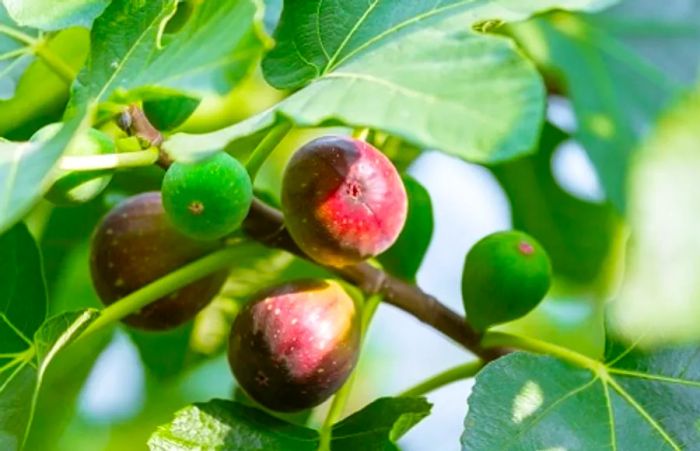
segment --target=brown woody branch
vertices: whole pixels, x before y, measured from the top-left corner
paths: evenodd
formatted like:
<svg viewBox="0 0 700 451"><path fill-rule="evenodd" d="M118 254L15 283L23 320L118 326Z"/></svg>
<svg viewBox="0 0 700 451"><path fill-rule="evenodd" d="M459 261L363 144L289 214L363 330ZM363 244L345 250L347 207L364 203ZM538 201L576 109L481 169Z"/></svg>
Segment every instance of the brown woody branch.
<svg viewBox="0 0 700 451"><path fill-rule="evenodd" d="M381 294L384 301L405 311L439 331L486 361L494 359L504 354L504 350L483 348L480 344L481 335L472 328L465 319L416 286L398 279L367 263L360 263L355 265L338 268L327 267L330 271L358 287L367 295ZM281 212L255 199L244 225L245 232L252 238L268 246L285 250L303 258L314 261L299 249L285 228Z"/></svg>

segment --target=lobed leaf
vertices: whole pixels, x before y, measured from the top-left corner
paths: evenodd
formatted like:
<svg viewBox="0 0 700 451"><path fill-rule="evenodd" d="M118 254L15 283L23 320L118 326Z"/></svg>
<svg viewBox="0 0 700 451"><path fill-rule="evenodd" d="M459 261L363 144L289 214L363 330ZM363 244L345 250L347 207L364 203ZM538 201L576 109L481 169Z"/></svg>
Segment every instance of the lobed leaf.
<svg viewBox="0 0 700 451"><path fill-rule="evenodd" d="M43 143L35 142L12 142L0 140L0 233L6 231L28 212L34 204L46 191L51 183L50 172L64 151L80 130L85 126L85 113L77 115L70 120L64 123L60 131L51 139Z"/></svg>
<svg viewBox="0 0 700 451"><path fill-rule="evenodd" d="M157 0L146 2L134 2L127 0L115 0L93 26L91 56L86 68L80 73L74 93L74 102L106 102L116 90L122 98L130 90L137 90L130 97L143 98L161 98L183 93L196 94L213 91L224 93L247 74L258 57L263 45L261 26L256 3L252 0L233 2L205 2L199 5L183 27L169 38L165 46L162 41L163 26L175 12L176 0Z"/></svg>
<svg viewBox="0 0 700 451"><path fill-rule="evenodd" d="M0 101L0 136L10 139L25 139L33 134L41 124L49 122L59 122L62 118L69 93L69 87L64 79L58 75L39 58L34 58L32 62L19 80L11 99ZM43 44L54 54L61 59L76 73L83 65L89 50L89 31L82 28L72 28L58 32Z"/></svg>
<svg viewBox="0 0 700 451"><path fill-rule="evenodd" d="M59 352L79 336L82 331L98 316L98 311L86 310L81 312L69 312L48 319L37 331L32 342L28 343L24 351L16 354L9 362L0 367L0 449L12 451L22 448L31 424L38 395L46 370L51 362Z"/></svg>
<svg viewBox="0 0 700 451"><path fill-rule="evenodd" d="M398 0L387 1L297 0L286 0L279 26L275 34L277 45L264 60L263 69L268 80L274 86L280 88L297 88L344 65L394 40L400 40L402 35L426 28L438 29L447 26L462 28L487 20L515 21L524 19L535 13L556 7L575 9L598 8L611 2L579 0L573 1L517 1L475 2L467 0L415 1L409 3Z"/></svg>
<svg viewBox="0 0 700 451"><path fill-rule="evenodd" d="M543 67L552 70L551 77L555 82L555 89L563 89L572 100L578 121L577 138L585 148L597 170L608 198L622 213L626 209L627 169L634 151L661 113L697 73L698 59L696 45L700 32L700 7L692 2L672 1L673 5L661 2L643 2L629 0L608 11L592 16L577 16L560 12L522 24L517 24L510 29L526 51ZM674 28L674 33L667 32L671 23Z"/></svg>
<svg viewBox="0 0 700 451"><path fill-rule="evenodd" d="M624 0L603 13L594 15L589 18L592 23L616 39L653 66L663 70L665 77L676 83L687 86L694 84L700 72L700 55L697 51L697 43L700 38L700 3L681 0L669 0L665 5L653 0Z"/></svg>
<svg viewBox="0 0 700 451"><path fill-rule="evenodd" d="M228 401L214 400L207 403L195 404L176 413L175 419L167 425L160 427L148 441L149 450L158 451L193 450L228 450L241 449L267 451L305 450L312 451L316 449L318 440L316 432L307 428L290 424L269 415L257 409Z"/></svg>
<svg viewBox="0 0 700 451"><path fill-rule="evenodd" d="M465 28L489 20L511 21L524 19L537 12L559 6L570 8L599 8L612 2L582 0L573 2L539 1L517 2L512 1L476 2L463 0L402 2L398 1L313 1L287 0L276 34L277 45L263 61L263 69L269 82L279 88L304 88L264 113L226 129L199 137L198 142L181 135L166 144L166 148L176 155L204 152L223 147L230 141L248 136L270 127L283 117L303 127L343 124L371 128L392 134L420 147L435 148L474 162L492 162L505 160L529 152L536 142L544 107L544 91L538 73L507 38L478 34Z"/></svg>
<svg viewBox="0 0 700 451"><path fill-rule="evenodd" d="M46 31L53 31L74 26L90 27L94 19L100 15L111 1L108 0L3 0L4 5L10 15L18 24Z"/></svg>
<svg viewBox="0 0 700 451"><path fill-rule="evenodd" d="M15 450L21 448L26 438L33 414L40 386L47 367L59 351L70 343L98 314L93 310L65 313L46 320L47 310L46 289L38 247L24 224L20 222L0 237L0 450Z"/></svg>
<svg viewBox="0 0 700 451"><path fill-rule="evenodd" d="M35 59L30 47L30 43L22 40L6 31L0 34L0 100L6 100L13 97L17 88L20 79L31 63ZM36 37L36 31L17 26L12 20L8 14L6 9L0 3L0 26L5 28L12 32L17 32L32 39Z"/></svg>
<svg viewBox="0 0 700 451"><path fill-rule="evenodd" d="M488 365L477 377L475 387L469 399L469 412L465 420L465 429L462 439L462 450L599 449L671 450L698 449L700 431L696 426L698 407L700 403L700 360L695 346L661 350L649 353L613 345L609 349L609 360L604 365L588 368L576 367L555 358L520 352L508 355Z"/></svg>
<svg viewBox="0 0 700 451"><path fill-rule="evenodd" d="M151 437L148 443L150 449L155 451L196 450L266 450L293 451L316 450L319 442L318 431L289 423L254 408L235 402L220 400L213 400L207 403L198 403L177 412L172 422L159 428ZM431 405L422 398L381 398L333 426L332 450L378 450L395 449L394 442L429 413Z"/></svg>
<svg viewBox="0 0 700 451"><path fill-rule="evenodd" d="M423 419L429 415L432 405L423 398L415 397L401 397L397 398L380 398L374 401L361 410L338 423L334 426L331 446L334 451L343 450L351 451L360 449L370 451L380 451L388 449L397 449L393 445L409 430Z"/></svg>
<svg viewBox="0 0 700 451"><path fill-rule="evenodd" d="M128 85L130 78L136 76L146 69L156 50L156 44L161 28L165 22L175 11L176 0L156 0L145 2L133 2L129 0L114 0L101 16L95 21L91 33L91 49L87 64L79 74L73 89L71 102L75 105L106 101L115 89Z"/></svg>
<svg viewBox="0 0 700 451"><path fill-rule="evenodd" d="M37 245L24 223L20 223L0 236L0 354L19 352L25 349L35 333L46 318L47 310L47 303L46 286L43 276L41 259Z"/></svg>

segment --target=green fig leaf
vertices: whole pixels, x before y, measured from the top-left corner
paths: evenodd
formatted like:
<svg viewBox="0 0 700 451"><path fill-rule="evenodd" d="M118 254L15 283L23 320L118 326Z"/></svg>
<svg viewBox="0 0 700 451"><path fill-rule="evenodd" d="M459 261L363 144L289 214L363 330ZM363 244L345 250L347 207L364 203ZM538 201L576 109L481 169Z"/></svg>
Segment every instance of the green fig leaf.
<svg viewBox="0 0 700 451"><path fill-rule="evenodd" d="M469 409L462 438L462 449L472 451L497 449L506 450L555 449L666 450L696 449L700 439L700 431L697 427L697 407L700 403L700 362L696 345L644 352L611 344L608 350L609 359L604 365L591 363L590 368L578 367L552 357L519 352L508 355L486 366L476 378L476 384L469 400Z"/></svg>
<svg viewBox="0 0 700 451"><path fill-rule="evenodd" d="M229 128L196 137L176 136L165 147L174 154L205 152L223 148L231 141L243 138L269 128L283 118L303 127L345 124L357 127L367 127L391 134L419 147L437 149L474 162L503 161L529 152L535 146L544 108L544 90L539 75L530 62L522 56L509 39L477 33L466 28L487 20L518 21L543 10L561 6L573 9L599 8L610 2L580 0L575 2L537 1L476 2L459 0L438 3L423 0L407 3L397 0L382 2L316 0L308 2L286 1L276 34L277 46L264 58L263 67L267 80L275 87L301 89L271 109Z"/></svg>
<svg viewBox="0 0 700 451"><path fill-rule="evenodd" d="M149 440L148 445L152 451L178 451L206 449L243 449L251 451L307 451L317 450L320 435L315 430L283 421L260 410L235 402L220 400L213 400L207 403L198 403L187 407L176 413L174 420L169 424L159 427ZM412 427L429 414L431 406L424 398L381 398L333 426L331 446L333 450L361 450L373 451L396 449L395 442Z"/></svg>

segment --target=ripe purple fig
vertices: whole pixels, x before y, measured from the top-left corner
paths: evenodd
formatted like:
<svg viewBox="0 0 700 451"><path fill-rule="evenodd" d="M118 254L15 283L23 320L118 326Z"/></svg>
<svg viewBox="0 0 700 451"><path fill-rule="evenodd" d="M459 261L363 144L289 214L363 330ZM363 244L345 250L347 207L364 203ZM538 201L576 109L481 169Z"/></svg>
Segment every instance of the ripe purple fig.
<svg viewBox="0 0 700 451"><path fill-rule="evenodd" d="M163 208L160 192L148 192L129 198L111 210L98 226L92 239L91 256L91 273L94 286L104 304L109 305L140 288L217 248L221 243L194 240L177 231L171 224ZM194 282L150 304L139 311L126 317L124 322L134 327L149 330L163 330L173 328L188 321L207 305L218 292L226 279L228 272L222 271Z"/></svg>
<svg viewBox="0 0 700 451"><path fill-rule="evenodd" d="M288 164L284 175L282 191L282 204L286 225L293 239L306 254L320 263L338 267L356 263L379 254L389 248L399 236L405 222L407 211L407 195L399 175L389 159L371 145L363 141L341 136L328 136L311 141L296 152Z"/></svg>
<svg viewBox="0 0 700 451"><path fill-rule="evenodd" d="M336 282L328 281L306 280L286 284L261 293L242 310L234 322L229 340L228 357L233 372L241 387L255 400L267 408L278 411L297 411L320 404L338 390L349 376L357 361L360 335L359 322L353 300Z"/></svg>

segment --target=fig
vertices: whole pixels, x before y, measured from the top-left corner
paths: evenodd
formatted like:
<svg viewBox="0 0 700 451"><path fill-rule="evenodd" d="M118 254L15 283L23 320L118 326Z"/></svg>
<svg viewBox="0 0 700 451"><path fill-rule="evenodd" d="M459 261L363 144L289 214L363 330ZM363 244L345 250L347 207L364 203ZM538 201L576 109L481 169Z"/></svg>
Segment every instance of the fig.
<svg viewBox="0 0 700 451"><path fill-rule="evenodd" d="M338 283L331 281L303 280L287 283L261 293L242 309L233 324L229 340L228 355L230 365L239 384L250 397L269 409L285 412L302 410L320 404L340 388L353 370L358 358L360 335L359 321L354 302Z"/></svg>
<svg viewBox="0 0 700 451"><path fill-rule="evenodd" d="M210 240L221 238L237 229L245 218L252 202L253 194L252 183L245 169L236 159L224 152L218 152L200 161L190 163L176 162L170 166L163 180L162 191L164 207L175 227L183 233L195 239Z"/></svg>
<svg viewBox="0 0 700 451"><path fill-rule="evenodd" d="M74 171L58 170L55 176L55 180L45 196L47 200L58 205L73 205L88 202L100 194L109 183L112 177L112 171L108 170L92 171ZM90 128L76 137L63 155L84 156L115 153L115 146L113 140L106 134L98 130ZM52 138L61 128L61 123L54 123L46 126L37 131L29 140L35 142L45 142Z"/></svg>
<svg viewBox="0 0 700 451"><path fill-rule="evenodd" d="M468 320L478 330L483 330L495 324L511 321L523 316L537 306L547 293L551 282L551 264L548 255L542 246L531 236L519 231L506 231L488 235L475 244L466 256L462 280L462 295Z"/></svg>
<svg viewBox="0 0 700 451"><path fill-rule="evenodd" d="M282 188L282 208L289 233L297 244L309 257L325 265L340 267L356 263L375 256L386 250L396 241L405 223L407 212L407 194L400 177L390 160L374 147L363 141L341 136L328 136L311 141L298 150L292 157L285 170Z"/></svg>
<svg viewBox="0 0 700 451"><path fill-rule="evenodd" d="M219 247L221 243L194 240L180 233L173 227L164 210L159 192L148 192L128 198L111 210L98 226L92 238L90 264L93 284L104 305L109 305L140 288ZM147 330L164 330L176 327L191 319L212 300L222 286L227 276L227 271L220 271L192 283L150 304L139 311L126 317L123 322L137 328Z"/></svg>

